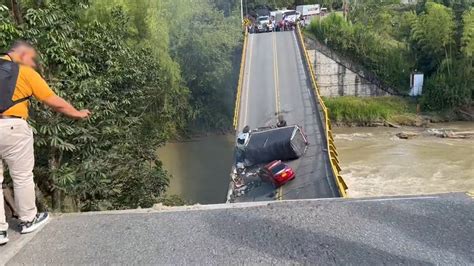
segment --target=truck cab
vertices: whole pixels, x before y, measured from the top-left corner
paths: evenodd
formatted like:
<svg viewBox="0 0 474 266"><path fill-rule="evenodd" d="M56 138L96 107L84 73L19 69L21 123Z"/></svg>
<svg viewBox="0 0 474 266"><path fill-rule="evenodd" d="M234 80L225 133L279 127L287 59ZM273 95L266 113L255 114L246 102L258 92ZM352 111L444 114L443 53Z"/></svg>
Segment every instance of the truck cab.
<svg viewBox="0 0 474 266"><path fill-rule="evenodd" d="M256 25L257 31L258 33L262 32L273 31L273 26L269 16L260 16L257 18Z"/></svg>

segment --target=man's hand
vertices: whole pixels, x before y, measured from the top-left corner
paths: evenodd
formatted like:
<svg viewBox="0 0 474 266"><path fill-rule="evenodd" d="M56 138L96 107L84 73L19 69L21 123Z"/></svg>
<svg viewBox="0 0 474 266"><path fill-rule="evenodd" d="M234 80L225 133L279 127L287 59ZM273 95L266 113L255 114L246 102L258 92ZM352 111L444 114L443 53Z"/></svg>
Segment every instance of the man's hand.
<svg viewBox="0 0 474 266"><path fill-rule="evenodd" d="M86 109L82 110L79 111L75 108L69 103L60 97L58 96L53 96L48 98L43 101L44 103L52 108L56 111L62 113L67 116L74 119L86 119L91 115L90 111Z"/></svg>
<svg viewBox="0 0 474 266"><path fill-rule="evenodd" d="M85 109L78 111L78 113L76 117L74 118L81 119L87 119L91 114L91 113L88 109Z"/></svg>

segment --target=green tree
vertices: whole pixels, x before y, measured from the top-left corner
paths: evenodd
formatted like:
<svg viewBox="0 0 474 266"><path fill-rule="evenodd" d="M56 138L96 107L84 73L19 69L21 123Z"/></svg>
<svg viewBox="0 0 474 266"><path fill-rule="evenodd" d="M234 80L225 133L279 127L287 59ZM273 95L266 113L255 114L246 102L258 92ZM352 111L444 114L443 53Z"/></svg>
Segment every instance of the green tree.
<svg viewBox="0 0 474 266"><path fill-rule="evenodd" d="M452 55L452 50L454 42L455 25L453 13L451 9L440 4L429 2L426 5L426 11L419 15L412 26L411 38L414 43L414 47L418 52L421 70L425 73L430 74L441 64L443 60L448 60Z"/></svg>
<svg viewBox="0 0 474 266"><path fill-rule="evenodd" d="M152 56L152 51L145 45L135 47L129 31L122 30L129 25L129 17L120 9L112 9L106 22L82 20L85 8L68 9L59 2L48 2L42 9L33 9L23 4L23 23L19 27L5 8L0 14L5 30L5 41L20 37L33 42L41 53L43 74L57 93L81 107L88 106L94 113L89 122L72 122L36 104L33 106L32 123L36 130L37 161L36 178L40 188L51 201L54 209L64 209L64 200L72 199L73 209L90 210L149 206L155 202L167 187L168 177L155 154L155 149L186 124L188 109L188 90L181 86L174 86L173 78L162 63Z"/></svg>
<svg viewBox="0 0 474 266"><path fill-rule="evenodd" d="M409 54L407 45L367 29L367 27L361 23L353 23L336 14L331 14L323 20L314 20L310 26L310 30L316 37L324 42L329 46L350 58L360 61L365 68L376 74L383 80L401 93L405 93L409 87L408 81L409 73L413 67L414 61L408 60Z"/></svg>
<svg viewBox="0 0 474 266"><path fill-rule="evenodd" d="M36 130L37 164L35 170L36 180L45 197L45 201L56 210L94 210L145 207L159 201L168 184L169 178L156 155L156 148L192 127L206 129L226 129L231 127L232 105L238 72L242 37L240 19L235 8L226 14L210 0L196 1L194 5L189 5L189 1L114 0L108 1L84 0L4 1L9 6L0 6L0 49L5 50L14 39L22 38L32 42L39 50L41 57L41 72L56 93L82 107L92 109L93 115L89 121L72 122L34 102L30 121ZM16 7L14 13L7 7Z"/></svg>
<svg viewBox="0 0 474 266"><path fill-rule="evenodd" d="M465 12L463 18L463 28L464 30L462 36L462 52L463 52L465 56L469 57L472 59L474 56L474 9L472 8L466 11Z"/></svg>
<svg viewBox="0 0 474 266"><path fill-rule="evenodd" d="M461 0L431 1L420 1L416 7L397 5L395 1L379 1L365 0L352 5L349 22L334 14L321 21L314 21L309 30L321 41L326 42L329 46L350 58L358 61L364 66L400 92L405 93L409 87L408 80L409 73L415 70L422 71L425 75L426 82L422 101L426 109L436 110L462 107L472 104L474 77L472 50L473 36L472 8L468 1Z"/></svg>
<svg viewBox="0 0 474 266"><path fill-rule="evenodd" d="M231 125L235 87L237 82L242 38L239 15L226 17L209 2L204 2L197 3L191 7L184 2L164 1L164 7L170 13L164 14L168 21L174 21L170 26L170 50L173 57L181 66L182 74L187 86L191 91L191 103L194 108L193 127L206 130L213 129L228 129Z"/></svg>
<svg viewBox="0 0 474 266"><path fill-rule="evenodd" d="M190 102L192 109L189 130L226 130L231 128L232 111L234 94L237 81L240 56L240 49L242 41L240 13L236 8L240 8L240 1L226 3L212 0L198 1L191 5L185 0L168 0L156 1L142 0L138 1L128 0L111 0L114 4L123 7L131 18L130 32L135 34L131 37L140 45L145 45L155 53L159 61L164 62L172 67L170 73L180 73L175 80L190 89ZM94 1L90 15L105 19L104 11L110 10L110 2ZM167 63L173 61L174 65ZM231 6L232 10L226 10Z"/></svg>

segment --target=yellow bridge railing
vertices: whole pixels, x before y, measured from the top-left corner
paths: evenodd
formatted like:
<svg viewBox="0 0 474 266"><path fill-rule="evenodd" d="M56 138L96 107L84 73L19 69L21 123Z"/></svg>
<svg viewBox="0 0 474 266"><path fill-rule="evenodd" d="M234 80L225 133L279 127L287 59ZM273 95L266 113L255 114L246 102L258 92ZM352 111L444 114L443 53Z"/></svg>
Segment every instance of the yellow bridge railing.
<svg viewBox="0 0 474 266"><path fill-rule="evenodd" d="M329 111L324 102L321 96L320 91L315 78L315 73L310 59L307 51L303 37L303 34L298 24L297 29L296 29L301 49L303 53L311 80L312 87L315 92L316 101L320 104L324 117L324 121L325 133L327 144L328 149L327 150L330 161L331 167L339 192L342 197L346 197L347 195L346 191L348 187L342 177L341 173L341 169L338 158L338 155L334 141L333 135L331 129L331 125L328 113Z"/></svg>
<svg viewBox="0 0 474 266"><path fill-rule="evenodd" d="M238 130L237 129L239 121L239 116L241 100L242 89L244 78L244 74L246 61L246 57L248 42L248 34L247 27L244 27L244 39L242 51L242 56L241 60L239 77L238 81L236 97L235 103L234 116L233 123L234 129Z"/></svg>

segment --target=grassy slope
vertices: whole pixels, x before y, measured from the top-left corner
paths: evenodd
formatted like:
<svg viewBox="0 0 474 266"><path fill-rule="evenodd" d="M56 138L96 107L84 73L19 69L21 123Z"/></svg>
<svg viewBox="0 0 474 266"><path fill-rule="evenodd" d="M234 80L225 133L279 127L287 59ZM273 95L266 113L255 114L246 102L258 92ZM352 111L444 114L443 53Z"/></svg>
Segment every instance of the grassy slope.
<svg viewBox="0 0 474 266"><path fill-rule="evenodd" d="M392 96L363 98L348 96L332 98L325 98L324 100L329 110L330 119L337 124L366 125L371 125L380 122L386 121L406 125L414 125L416 122L416 107L414 103L399 97Z"/></svg>

